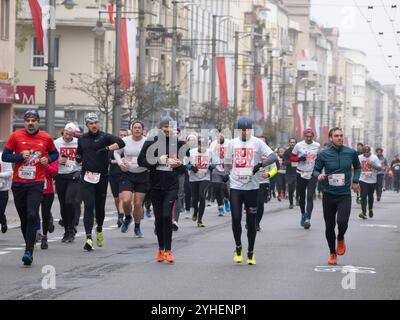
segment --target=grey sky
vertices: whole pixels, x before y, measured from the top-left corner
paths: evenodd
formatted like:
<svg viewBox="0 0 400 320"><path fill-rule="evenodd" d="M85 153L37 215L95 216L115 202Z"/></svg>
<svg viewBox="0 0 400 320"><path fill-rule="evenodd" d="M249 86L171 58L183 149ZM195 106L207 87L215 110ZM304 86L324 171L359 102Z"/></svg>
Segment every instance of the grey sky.
<svg viewBox="0 0 400 320"><path fill-rule="evenodd" d="M338 27L340 30L340 46L359 49L363 51L367 54L367 67L372 77L383 84L400 84L400 34L395 33L400 30L400 0L311 0L312 6L311 13L311 17L320 23L327 27ZM371 20L371 26L381 47L378 47L377 43L369 25L366 20ZM391 9L392 5L397 5L397 9ZM368 9L368 6L373 6L373 9ZM383 35L378 34L383 31ZM392 68L387 68L389 64ZM387 56L392 55L392 58Z"/></svg>

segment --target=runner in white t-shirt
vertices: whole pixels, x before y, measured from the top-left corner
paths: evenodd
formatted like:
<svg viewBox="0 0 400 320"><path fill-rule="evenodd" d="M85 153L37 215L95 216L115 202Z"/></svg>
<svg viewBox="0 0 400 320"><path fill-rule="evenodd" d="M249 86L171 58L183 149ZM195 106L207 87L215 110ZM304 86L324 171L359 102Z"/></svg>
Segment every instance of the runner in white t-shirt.
<svg viewBox="0 0 400 320"><path fill-rule="evenodd" d="M363 150L363 154L359 155L359 159L361 166L360 186L361 204L362 211L359 215L359 218L363 219L367 219L366 213L367 207L367 203L368 201L369 217L372 218L373 214L374 192L376 187L377 178L377 174L381 167L381 163L379 159L376 155L372 155L370 146L364 144Z"/></svg>
<svg viewBox="0 0 400 320"><path fill-rule="evenodd" d="M262 166L267 166L275 162L277 158L274 152L263 142L252 135L252 122L249 118L243 117L239 119L237 128L240 130L240 136L230 141L228 145L226 159L226 168L231 170L229 178L230 182L230 198L232 217L232 227L237 249L234 252L234 261L240 264L243 260L241 237L242 228L241 225L243 204L246 210L246 222L248 229L248 245L247 264L252 265L256 264L254 252L254 247L256 235L256 220L258 193L260 182L259 177L255 174L259 171L262 157L267 157ZM264 175L269 174L264 171Z"/></svg>
<svg viewBox="0 0 400 320"><path fill-rule="evenodd" d="M305 229L309 229L311 225L310 221L313 208L313 199L316 187L317 179L312 176L317 156L320 149L320 143L313 141L314 133L312 129L308 128L304 130L304 140L296 144L289 159L291 162L298 162L297 169L297 188L296 192L299 197L299 202L301 210L301 226ZM306 190L307 192L307 207L306 204Z"/></svg>

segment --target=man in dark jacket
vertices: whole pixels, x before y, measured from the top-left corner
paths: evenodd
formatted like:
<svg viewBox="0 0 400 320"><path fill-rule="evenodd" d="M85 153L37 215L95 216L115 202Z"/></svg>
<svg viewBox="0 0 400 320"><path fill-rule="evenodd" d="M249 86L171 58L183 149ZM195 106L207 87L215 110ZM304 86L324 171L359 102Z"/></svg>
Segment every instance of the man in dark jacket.
<svg viewBox="0 0 400 320"><path fill-rule="evenodd" d="M148 139L144 144L138 158L138 162L139 166L148 168L150 172L150 195L155 217L155 226L159 247L156 258L158 262L174 263L174 257L171 250L172 244L172 213L174 204L178 197L179 183L179 174L185 173L185 168L183 165L183 156L189 154L180 148L185 145L184 141L178 140L176 133L176 123L169 117L164 117L159 124L160 131L156 137Z"/></svg>

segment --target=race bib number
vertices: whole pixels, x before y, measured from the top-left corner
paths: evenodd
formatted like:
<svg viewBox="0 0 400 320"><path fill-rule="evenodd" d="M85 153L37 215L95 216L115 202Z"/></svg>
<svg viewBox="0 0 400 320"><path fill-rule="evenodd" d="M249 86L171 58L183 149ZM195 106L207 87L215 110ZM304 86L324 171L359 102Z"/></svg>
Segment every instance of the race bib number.
<svg viewBox="0 0 400 320"><path fill-rule="evenodd" d="M172 171L172 169L170 165L168 164L161 164L157 166L156 169L156 170L161 171Z"/></svg>
<svg viewBox="0 0 400 320"><path fill-rule="evenodd" d="M296 168L298 166L298 162L292 162L291 165L292 167Z"/></svg>
<svg viewBox="0 0 400 320"><path fill-rule="evenodd" d="M86 170L84 177L84 181L85 181L92 184L97 184L100 180L101 175L102 174L93 172L87 171Z"/></svg>
<svg viewBox="0 0 400 320"><path fill-rule="evenodd" d="M329 176L328 177L328 181L330 186L344 186L345 184L345 174L333 174Z"/></svg>
<svg viewBox="0 0 400 320"><path fill-rule="evenodd" d="M23 166L19 168L18 173L18 177L22 179L30 180L34 180L36 177L36 167L34 166Z"/></svg>
<svg viewBox="0 0 400 320"><path fill-rule="evenodd" d="M69 160L67 160L65 164L65 167L70 169L74 167L75 163L75 161Z"/></svg>
<svg viewBox="0 0 400 320"><path fill-rule="evenodd" d="M309 180L310 178L311 180L312 172L309 172L303 171L301 173L300 171L301 178Z"/></svg>
<svg viewBox="0 0 400 320"><path fill-rule="evenodd" d="M138 168L139 166L137 161L137 157L131 156L127 156L126 158L126 162L129 167L134 168Z"/></svg>
<svg viewBox="0 0 400 320"><path fill-rule="evenodd" d="M250 167L248 168L236 168L236 170L235 172L237 177L240 182L245 183L249 183L251 180L253 175L252 170L254 170Z"/></svg>

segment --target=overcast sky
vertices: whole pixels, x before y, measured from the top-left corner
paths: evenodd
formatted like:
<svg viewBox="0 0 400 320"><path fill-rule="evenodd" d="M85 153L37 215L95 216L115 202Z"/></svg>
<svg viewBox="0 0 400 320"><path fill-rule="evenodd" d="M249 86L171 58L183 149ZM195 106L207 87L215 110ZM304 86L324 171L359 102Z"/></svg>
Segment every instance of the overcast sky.
<svg viewBox="0 0 400 320"><path fill-rule="evenodd" d="M346 47L359 49L363 51L367 54L367 68L374 79L384 84L391 84L396 83L398 91L400 88L400 34L395 33L400 30L400 0L311 0L312 6L311 13L311 17L326 27L338 27L340 31L339 45ZM392 9L392 5L397 5L397 8ZM369 6L373 6L373 9L368 9ZM369 23L365 22L368 20L372 21ZM378 34L383 31L383 35ZM392 55L392 58L387 56Z"/></svg>

